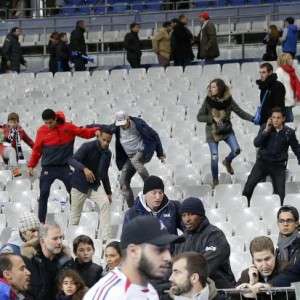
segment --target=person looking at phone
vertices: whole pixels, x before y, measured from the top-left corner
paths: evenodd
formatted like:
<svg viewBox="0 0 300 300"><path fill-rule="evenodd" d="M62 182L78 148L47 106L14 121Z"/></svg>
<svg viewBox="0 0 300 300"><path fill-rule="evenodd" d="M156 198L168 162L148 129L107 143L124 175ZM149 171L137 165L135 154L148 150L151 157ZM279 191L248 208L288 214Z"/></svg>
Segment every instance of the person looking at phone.
<svg viewBox="0 0 300 300"><path fill-rule="evenodd" d="M266 124L261 127L257 136L254 140L254 146L258 148L256 161L247 180L242 194L247 197L249 207L250 205L250 201L254 190L257 184L267 176L271 177L274 193L280 196L281 201L281 205L283 205L285 194L285 189L286 169L288 158L288 150L290 146L298 160L298 164L300 164L300 146L295 134L295 131L289 127L285 125L285 113L279 108L274 108L271 115Z"/></svg>
<svg viewBox="0 0 300 300"><path fill-rule="evenodd" d="M274 245L272 241L269 237L261 236L255 238L251 241L249 249L251 254L252 260L252 265L248 268L241 272L241 276L237 283L237 289L241 290L242 294L244 298L252 298L262 300L266 299L270 299L270 295L262 293L256 298L256 294L259 292L260 288L268 287L268 283L285 268L284 264L280 263L276 258ZM273 299L282 299L280 293L273 296Z"/></svg>

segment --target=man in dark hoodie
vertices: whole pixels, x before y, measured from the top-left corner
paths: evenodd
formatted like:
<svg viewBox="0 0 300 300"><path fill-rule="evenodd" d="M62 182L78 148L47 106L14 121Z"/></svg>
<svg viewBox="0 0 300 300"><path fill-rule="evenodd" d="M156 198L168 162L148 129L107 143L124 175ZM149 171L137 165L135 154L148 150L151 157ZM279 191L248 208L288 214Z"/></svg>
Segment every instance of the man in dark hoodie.
<svg viewBox="0 0 300 300"><path fill-rule="evenodd" d="M142 215L152 215L158 218L164 225L170 234L177 234L177 229L181 227L181 218L179 212L180 203L178 201L170 200L167 197L164 192L164 184L160 177L154 176L149 176L145 181L143 191L139 193L138 197L137 197L133 207L132 207L125 212L124 224L126 224L136 217Z"/></svg>
<svg viewBox="0 0 300 300"><path fill-rule="evenodd" d="M140 30L140 25L137 23L134 23L130 24L130 32L125 35L124 42L124 48L126 49L127 53L127 59L129 63L132 68L139 68L141 65L141 58L142 54L141 49L141 42L140 42L138 34Z"/></svg>
<svg viewBox="0 0 300 300"><path fill-rule="evenodd" d="M192 51L193 36L189 29L185 26L188 24L188 18L184 15L180 15L178 22L174 27L171 37L171 44L172 54L175 66L184 66L189 65L194 58L193 49Z"/></svg>
<svg viewBox="0 0 300 300"><path fill-rule="evenodd" d="M294 59L296 54L297 50L298 26L294 24L295 19L291 17L287 17L284 22L285 28L284 28L282 36L280 40L282 43L282 51L285 53L289 53Z"/></svg>
<svg viewBox="0 0 300 300"><path fill-rule="evenodd" d="M11 71L19 73L21 64L25 66L26 66L26 62L24 58L22 53L22 49L19 41L19 37L22 33L22 29L18 27L14 27L14 29L13 27L8 35L7 35L2 48L2 70L3 72L7 72Z"/></svg>
<svg viewBox="0 0 300 300"><path fill-rule="evenodd" d="M76 29L71 32L70 41L70 49L72 52L76 52L77 54L73 56L73 60L75 67L75 71L85 71L86 69L85 65L87 61L86 60L86 59L82 57L82 55L86 56L87 55L86 50L86 44L84 34L86 30L86 25L85 21L81 20L78 20L76 24Z"/></svg>
<svg viewBox="0 0 300 300"><path fill-rule="evenodd" d="M273 108L277 107L282 109L282 111L285 111L285 88L283 84L277 80L277 74L273 73L273 66L269 63L264 63L260 65L259 74L260 72L260 79L256 81L257 84L260 90L260 94L261 116L257 123L259 125L265 124L271 116Z"/></svg>
<svg viewBox="0 0 300 300"><path fill-rule="evenodd" d="M189 251L197 252L201 254L206 258L208 265L208 275L215 283L217 288L231 288L235 286L235 279L231 269L229 257L230 257L230 246L223 232L218 228L210 223L205 214L205 210L202 202L200 199L191 197L184 200L181 205L180 211L183 224L185 228L184 236L186 240L182 243L175 245L175 255L178 254Z"/></svg>

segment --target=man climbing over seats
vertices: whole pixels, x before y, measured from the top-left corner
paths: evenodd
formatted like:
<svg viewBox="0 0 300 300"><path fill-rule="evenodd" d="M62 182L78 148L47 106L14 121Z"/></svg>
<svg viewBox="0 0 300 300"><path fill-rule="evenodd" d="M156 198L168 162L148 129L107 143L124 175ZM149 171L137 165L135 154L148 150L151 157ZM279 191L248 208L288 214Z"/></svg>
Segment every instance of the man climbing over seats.
<svg viewBox="0 0 300 300"><path fill-rule="evenodd" d="M78 225L85 200L88 198L94 201L99 208L100 214L100 226L102 233L102 240L106 242L111 238L110 233L110 204L112 201L112 195L108 171L110 164L112 155L109 147L112 137L112 132L108 127L103 127L96 140L90 142L84 143L69 161L70 165L74 167L75 171L72 175L71 180L71 197L72 201L71 205L70 224L73 225Z"/></svg>
<svg viewBox="0 0 300 300"><path fill-rule="evenodd" d="M45 124L38 129L36 138L30 160L28 164L28 169L31 176L34 174L33 170L38 163L40 158L42 157L42 169L40 179L40 192L38 214L40 222L45 223L47 212L47 206L51 185L57 179L61 180L65 185L68 192L71 190L70 181L71 170L70 169L68 163L73 154L74 141L76 136L87 139L91 138L100 133L99 128L82 128L65 121L65 115L61 112L56 113L50 109L45 109L42 114L42 118Z"/></svg>
<svg viewBox="0 0 300 300"><path fill-rule="evenodd" d="M291 147L300 164L300 146L295 134L294 130L285 125L285 116L283 111L279 108L274 108L272 111L271 118L268 119L267 123L262 126L257 136L254 140L254 146L258 148L257 157L256 162L248 178L243 191L243 195L247 197L249 205L254 190L257 184L267 176L270 175L273 184L274 194L278 194L281 200L281 204L283 204L285 193L286 166L288 159L288 149Z"/></svg>
<svg viewBox="0 0 300 300"><path fill-rule="evenodd" d="M144 181L150 176L144 165L151 160L155 151L156 151L159 159L164 163L165 156L159 136L156 131L149 126L145 121L139 118L129 116L123 110L116 113L115 123L116 145L116 163L119 170L121 169L120 184L123 195L127 202L128 207L132 207L134 202L134 196L130 184L132 178L137 171Z"/></svg>

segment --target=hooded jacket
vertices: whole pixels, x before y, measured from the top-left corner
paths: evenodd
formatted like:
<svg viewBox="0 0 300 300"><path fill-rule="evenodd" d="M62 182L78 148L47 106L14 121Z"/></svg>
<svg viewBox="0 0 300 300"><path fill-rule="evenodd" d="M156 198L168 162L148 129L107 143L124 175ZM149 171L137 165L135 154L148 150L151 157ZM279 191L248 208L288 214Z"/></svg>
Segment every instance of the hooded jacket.
<svg viewBox="0 0 300 300"><path fill-rule="evenodd" d="M74 262L71 256L67 253L67 249L63 248L61 253L56 255L54 259L50 260L44 256L40 247L39 247L36 253L32 252L27 254L29 256L23 256L24 261L28 269L31 273L31 284L29 290L29 294L32 295L35 300L51 300L55 299L56 287L56 283L57 277L60 271L68 268L73 269L74 267Z"/></svg>
<svg viewBox="0 0 300 300"><path fill-rule="evenodd" d="M177 234L177 228L182 228L181 223L181 217L179 213L180 202L172 200L169 200L165 195L163 200L159 209L154 213L146 204L144 196L141 191L135 201L134 206L127 210L125 214L124 221L124 225L128 223L133 219L138 216L145 215L152 215L158 218L165 226L170 234Z"/></svg>
<svg viewBox="0 0 300 300"><path fill-rule="evenodd" d="M194 232L186 231L184 233L185 241L179 244L175 244L175 250L174 255L189 251L194 251L202 254L207 259L209 276L215 283L217 288L231 288L235 286L235 279L231 269L229 257L230 257L230 246L223 232L218 228L210 223L208 219L205 216L199 227Z"/></svg>
<svg viewBox="0 0 300 300"><path fill-rule="evenodd" d="M296 25L292 24L291 24L286 28L285 29L286 33L285 38L282 42L282 48L283 52L292 53L294 53L294 55L297 51L297 42L298 32L298 28Z"/></svg>
<svg viewBox="0 0 300 300"><path fill-rule="evenodd" d="M233 133L233 131L227 134L222 135L216 134L216 124L212 117L219 117L224 121L231 122L231 112L234 112L241 118L248 121L253 121L253 116L252 116L240 108L236 102L233 99L228 89L227 89L222 99L218 99L208 94L201 107L198 113L197 118L199 122L206 122L206 138L207 142L215 142L221 140L223 140L227 138L229 134Z"/></svg>
<svg viewBox="0 0 300 300"><path fill-rule="evenodd" d="M87 139L94 137L97 130L97 128L86 128L78 127L71 123L65 121L65 117L63 113L59 112L60 113L56 113L58 124L54 128L50 128L46 125L42 125L37 132L36 138L29 163L28 162L28 167L33 168L38 164L40 157L42 157L42 167L57 166L66 166L69 160L73 154L74 142L76 136Z"/></svg>
<svg viewBox="0 0 300 300"><path fill-rule="evenodd" d="M157 156L160 157L164 155L163 148L161 143L160 138L156 131L149 126L145 121L140 118L130 117L130 120L134 122L137 130L141 136L143 141L144 147L143 154L143 158L145 162L149 162L152 158L155 151L157 152ZM116 135L116 163L119 170L121 170L126 162L128 157L120 142L120 127L113 128Z"/></svg>
<svg viewBox="0 0 300 300"><path fill-rule="evenodd" d="M272 111L273 108L278 107L282 109L284 112L285 106L285 89L283 84L277 80L278 76L274 73L273 72L265 81L259 80L256 81L256 82L260 90L260 105L262 105L261 110L261 120L260 125L266 123L268 119L271 115ZM265 94L266 94L266 97L264 103L263 101Z"/></svg>

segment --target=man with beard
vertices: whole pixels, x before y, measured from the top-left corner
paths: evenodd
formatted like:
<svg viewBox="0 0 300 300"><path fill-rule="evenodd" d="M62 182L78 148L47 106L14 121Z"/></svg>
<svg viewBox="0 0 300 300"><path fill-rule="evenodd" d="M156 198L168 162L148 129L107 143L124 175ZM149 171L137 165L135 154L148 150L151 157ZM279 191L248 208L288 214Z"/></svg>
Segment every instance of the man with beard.
<svg viewBox="0 0 300 300"><path fill-rule="evenodd" d="M185 252L173 258L172 273L170 277L171 286L170 293L171 297L175 300L193 299L194 300L215 300L220 299L218 295L217 290L215 284L212 280L208 278L208 267L207 262L203 255L195 252Z"/></svg>
<svg viewBox="0 0 300 300"><path fill-rule="evenodd" d="M33 250L30 254L29 251L24 258L25 263L28 269L31 273L31 283L29 291L30 295L36 300L55 300L56 284L57 277L60 271L69 268L73 268L74 262L71 256L67 254L62 243L63 239L63 232L58 224L53 224L51 225L45 225L41 227L39 240L40 244L38 248Z"/></svg>
<svg viewBox="0 0 300 300"><path fill-rule="evenodd" d="M162 223L156 218L152 216L139 216L124 226L121 238L121 243L123 262L120 269L115 269L110 272L91 288L84 298L84 300L90 300L94 299L101 300L114 300L118 299L127 300L127 299L134 300L158 300L159 298L157 293L153 287L148 281L152 279L159 279L164 278L169 269L171 261L171 257L169 249L171 243L178 241L183 238L169 234Z"/></svg>

